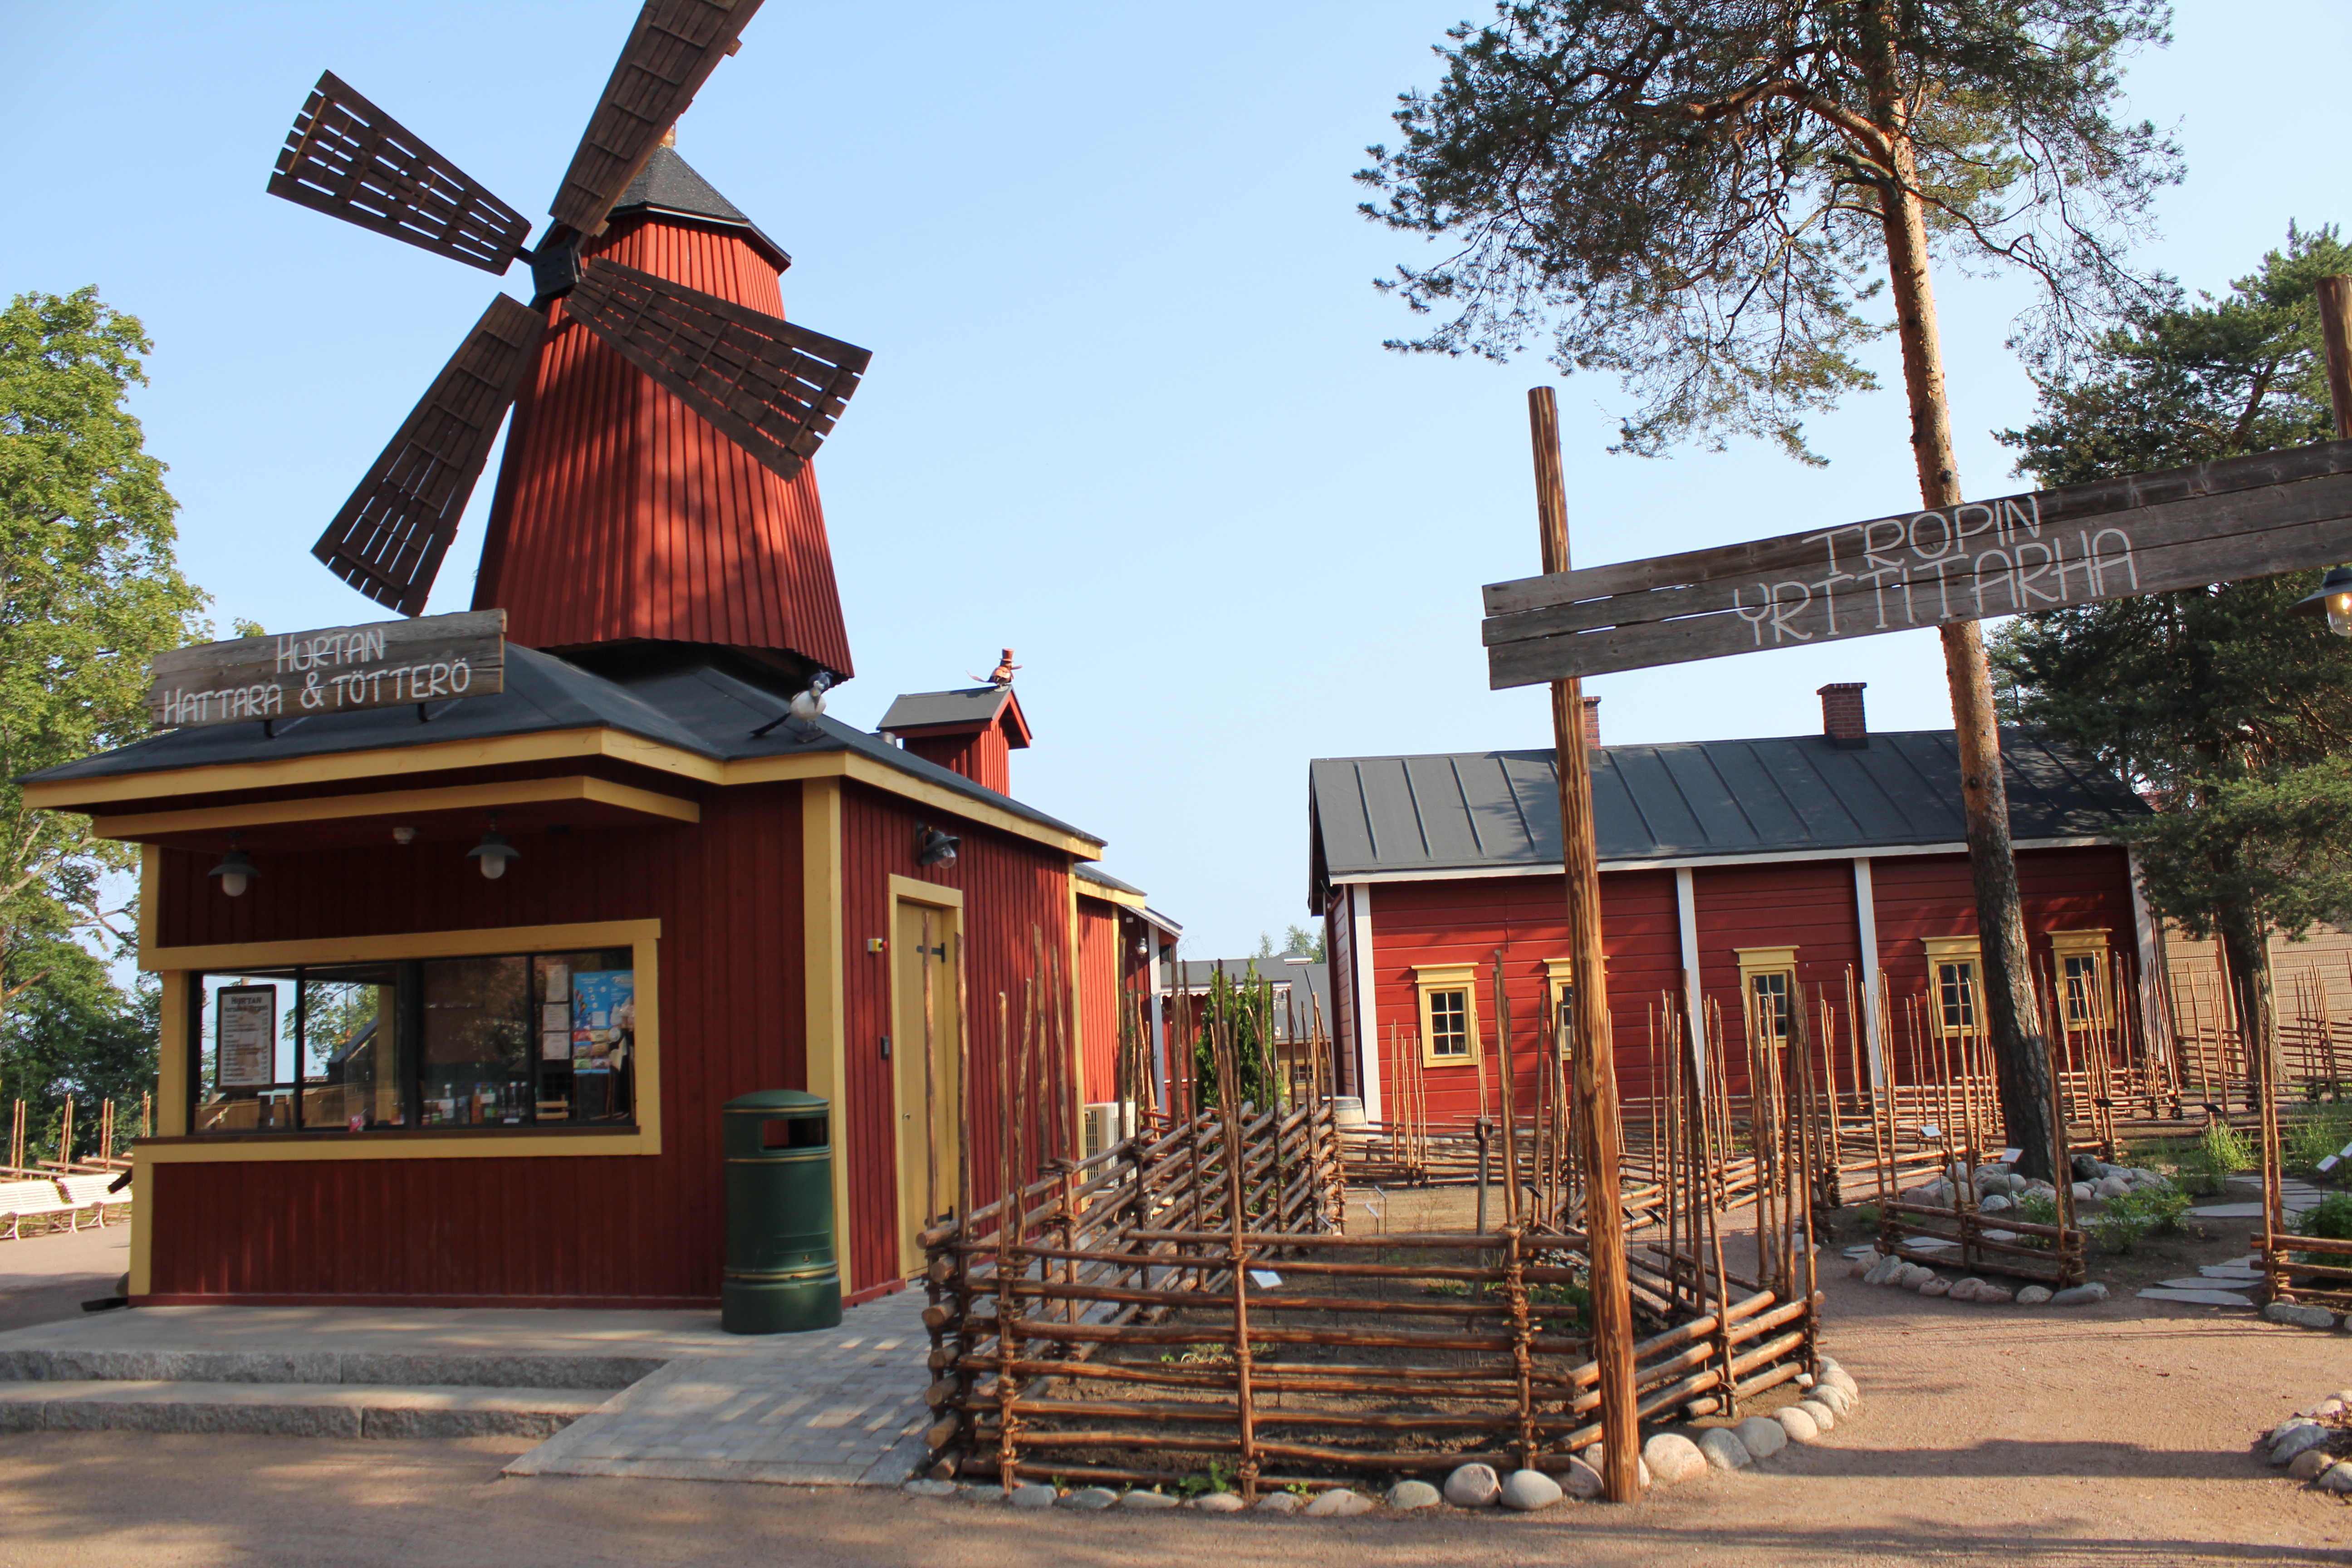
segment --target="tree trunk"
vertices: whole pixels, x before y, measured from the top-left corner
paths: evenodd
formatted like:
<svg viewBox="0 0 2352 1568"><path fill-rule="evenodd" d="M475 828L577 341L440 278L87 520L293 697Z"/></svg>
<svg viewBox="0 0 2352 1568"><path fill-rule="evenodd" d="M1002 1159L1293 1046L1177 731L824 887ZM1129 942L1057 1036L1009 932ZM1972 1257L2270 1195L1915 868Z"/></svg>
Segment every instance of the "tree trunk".
<svg viewBox="0 0 2352 1568"><path fill-rule="evenodd" d="M2051 1112L2051 1065L2034 996L2011 843L1989 666L1979 624L1969 619L1941 627L1961 775L1966 827L1978 912L1982 993L2008 1138L2021 1152L2016 1169L2024 1175L2060 1180L2052 1168L2059 1133ZM1880 185L1889 274L1912 417L1912 442L1924 506L1939 510L1961 503L1924 226L1908 142L1899 123L1899 104L1890 89L1876 106L1879 124L1889 128L1895 179Z"/></svg>
<svg viewBox="0 0 2352 1568"><path fill-rule="evenodd" d="M2283 1082L2277 1031L2274 991L2267 930L2242 906L2226 905L2217 910L2217 931L2231 987L2234 1018L2246 1056L2246 1083L2249 1104L2259 1107L2263 1078L2261 1067L2267 1059L2270 1083Z"/></svg>

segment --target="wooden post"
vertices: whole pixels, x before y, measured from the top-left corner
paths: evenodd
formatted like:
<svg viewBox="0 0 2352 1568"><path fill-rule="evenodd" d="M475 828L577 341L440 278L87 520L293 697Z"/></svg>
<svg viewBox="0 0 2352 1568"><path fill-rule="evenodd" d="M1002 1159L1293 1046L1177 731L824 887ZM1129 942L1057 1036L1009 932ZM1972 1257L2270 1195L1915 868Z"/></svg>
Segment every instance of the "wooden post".
<svg viewBox="0 0 2352 1568"><path fill-rule="evenodd" d="M1518 1171L1510 1009L1504 970L1503 949L1497 948L1495 954L1494 984L1500 1071L1499 1103L1503 1123L1503 1154L1505 1172L1505 1216L1507 1227L1517 1227L1521 1219L1521 1199Z"/></svg>
<svg viewBox="0 0 2352 1568"><path fill-rule="evenodd" d="M1602 1480L1609 1500L1628 1503L1639 1498L1639 1457L1630 1295L1619 1187L1619 1116L1603 970L1596 839L1580 679L1552 681L1551 700L1571 950L1575 1016L1574 1087L1575 1121L1585 1173L1585 1226L1589 1245L1592 1330L1604 1445ZM1528 392L1543 568L1548 574L1570 567L1556 398L1553 389L1543 385Z"/></svg>
<svg viewBox="0 0 2352 1568"><path fill-rule="evenodd" d="M2325 347L2326 374L2335 418L2335 434L2336 439L2352 439L2352 278L2330 275L2315 281Z"/></svg>

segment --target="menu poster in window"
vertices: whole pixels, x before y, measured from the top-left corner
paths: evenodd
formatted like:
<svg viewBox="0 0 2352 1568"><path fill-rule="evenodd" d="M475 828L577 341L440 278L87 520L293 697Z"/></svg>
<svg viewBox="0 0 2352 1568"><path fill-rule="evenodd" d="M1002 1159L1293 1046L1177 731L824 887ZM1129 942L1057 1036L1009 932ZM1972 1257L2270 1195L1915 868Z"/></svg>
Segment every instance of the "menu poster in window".
<svg viewBox="0 0 2352 1568"><path fill-rule="evenodd" d="M616 1047L625 1049L635 1030L634 971L578 972L572 976L574 1061L599 1068L608 1066Z"/></svg>
<svg viewBox="0 0 2352 1568"><path fill-rule="evenodd" d="M217 1087L226 1088L268 1087L275 1081L278 991L271 985L221 987L216 993Z"/></svg>

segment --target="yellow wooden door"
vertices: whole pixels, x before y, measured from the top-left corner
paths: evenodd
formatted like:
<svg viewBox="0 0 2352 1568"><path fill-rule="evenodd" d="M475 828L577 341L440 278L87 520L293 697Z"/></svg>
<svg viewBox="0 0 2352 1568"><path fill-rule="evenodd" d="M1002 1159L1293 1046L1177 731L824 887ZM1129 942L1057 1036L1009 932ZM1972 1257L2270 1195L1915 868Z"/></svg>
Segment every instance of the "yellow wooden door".
<svg viewBox="0 0 2352 1568"><path fill-rule="evenodd" d="M898 1178L902 1222L902 1270L910 1277L923 1267L919 1233L956 1209L961 1110L959 1099L959 1036L955 976L956 910L901 900L898 901L892 946L894 986L892 1057L898 1118Z"/></svg>

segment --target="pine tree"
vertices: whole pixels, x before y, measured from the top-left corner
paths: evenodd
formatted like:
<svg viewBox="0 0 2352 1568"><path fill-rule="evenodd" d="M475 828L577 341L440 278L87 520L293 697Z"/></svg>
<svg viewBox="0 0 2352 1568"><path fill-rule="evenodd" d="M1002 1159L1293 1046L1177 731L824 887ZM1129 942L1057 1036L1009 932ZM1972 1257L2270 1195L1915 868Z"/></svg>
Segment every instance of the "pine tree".
<svg viewBox="0 0 2352 1568"><path fill-rule="evenodd" d="M1445 80L1432 95L1406 94L1395 117L1405 141L1359 175L1386 199L1362 211L1394 229L1456 242L1448 259L1387 282L1417 312L1452 311L1452 320L1397 348L1506 358L1547 328L1559 369L1616 374L1638 398L1620 449L1652 453L1678 439L1760 434L1807 461L1801 417L1875 384L1855 352L1888 329L1874 314L1886 294L1901 351L1922 504L1937 510L1961 502L1929 266L1933 254L2025 270L2042 286L2019 342L2048 366L2146 289L2118 259L2158 186L2179 177L2178 152L2152 125L2115 119L2122 58L2135 47L2165 42L2169 10L2158 0L1528 0L1498 5L1493 24L1449 32ZM1972 620L1943 627L2001 1105L2028 1173L2042 1173L2053 1149L2048 1054L2032 995L1983 638Z"/></svg>
<svg viewBox="0 0 2352 1568"><path fill-rule="evenodd" d="M2270 936L2294 937L2352 907L2352 641L2326 635L2324 621L2289 613L2319 575L2302 573L2075 607L2021 618L2005 627L1992 651L2011 717L2097 753L2159 807L2158 815L2129 832L2151 906L2197 937L2220 937L2244 1039L2275 1043ZM2352 271L2352 255L2331 228L2289 231L2286 244L2221 296L2171 300L2104 336L2074 374L2042 380L2038 418L2000 437L2021 452L2019 469L2048 486L2153 470L2326 439L2333 432L2315 288L2318 278Z"/></svg>

